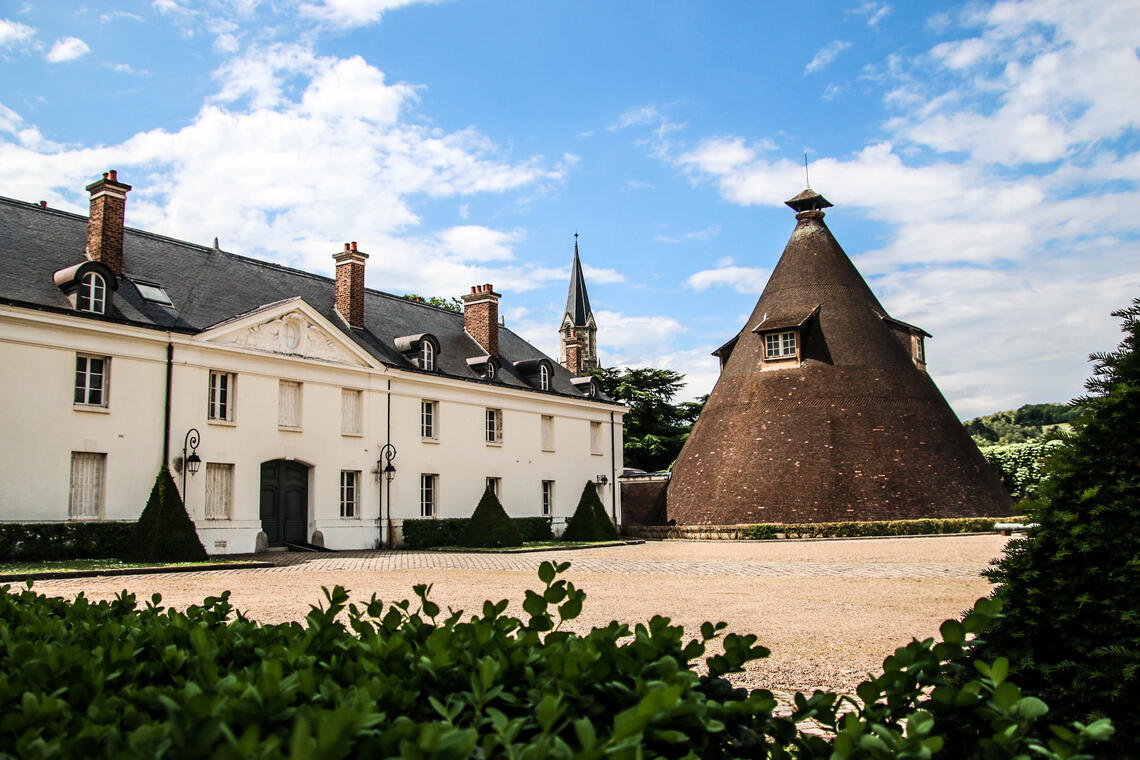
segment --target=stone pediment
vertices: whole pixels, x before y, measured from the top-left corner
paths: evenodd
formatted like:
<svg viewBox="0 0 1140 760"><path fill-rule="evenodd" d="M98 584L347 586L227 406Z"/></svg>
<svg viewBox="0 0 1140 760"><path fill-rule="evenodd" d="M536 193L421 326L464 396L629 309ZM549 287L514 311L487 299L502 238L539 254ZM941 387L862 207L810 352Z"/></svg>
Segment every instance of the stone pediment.
<svg viewBox="0 0 1140 760"><path fill-rule="evenodd" d="M260 320L254 314L235 324L230 324L213 336L204 336L210 343L235 346L278 355L323 361L354 366L368 366L368 362L362 359L356 346L349 346L342 337L333 333L323 324L324 320L317 316L307 313L308 309L294 308L283 313L274 313L271 319L262 314Z"/></svg>

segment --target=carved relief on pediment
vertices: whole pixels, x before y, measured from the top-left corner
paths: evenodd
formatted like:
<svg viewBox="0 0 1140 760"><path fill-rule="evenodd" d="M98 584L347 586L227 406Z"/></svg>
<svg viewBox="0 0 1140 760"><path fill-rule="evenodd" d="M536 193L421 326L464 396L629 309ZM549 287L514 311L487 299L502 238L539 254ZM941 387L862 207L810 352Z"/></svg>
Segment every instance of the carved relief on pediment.
<svg viewBox="0 0 1140 760"><path fill-rule="evenodd" d="M323 328L314 323L303 314L295 311L278 318L254 325L219 340L221 342L267 352L355 365L361 364L360 360L334 341Z"/></svg>

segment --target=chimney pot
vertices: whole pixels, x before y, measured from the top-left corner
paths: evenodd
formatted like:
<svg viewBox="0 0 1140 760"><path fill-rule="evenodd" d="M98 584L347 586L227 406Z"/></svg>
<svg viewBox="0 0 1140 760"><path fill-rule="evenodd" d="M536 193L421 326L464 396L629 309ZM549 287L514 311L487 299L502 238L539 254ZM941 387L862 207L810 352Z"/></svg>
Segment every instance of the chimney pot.
<svg viewBox="0 0 1140 760"><path fill-rule="evenodd" d="M113 169L109 171L109 177L111 181L118 181L117 178L117 170Z"/></svg>
<svg viewBox="0 0 1140 760"><path fill-rule="evenodd" d="M47 208L48 204L46 200L40 200L38 205L42 208Z"/></svg>
<svg viewBox="0 0 1140 760"><path fill-rule="evenodd" d="M352 240L351 245L351 250L353 251L357 251L357 242Z"/></svg>

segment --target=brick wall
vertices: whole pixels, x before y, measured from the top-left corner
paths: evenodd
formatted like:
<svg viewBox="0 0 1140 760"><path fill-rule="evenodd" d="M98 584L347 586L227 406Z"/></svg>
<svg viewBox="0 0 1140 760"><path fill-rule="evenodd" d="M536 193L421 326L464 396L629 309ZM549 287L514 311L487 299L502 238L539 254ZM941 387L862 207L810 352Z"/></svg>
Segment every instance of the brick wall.
<svg viewBox="0 0 1140 760"><path fill-rule="evenodd" d="M352 328L360 328L364 327L364 283L366 254L357 250L357 242L345 243L344 251L333 254L336 265L335 296L335 308Z"/></svg>
<svg viewBox="0 0 1140 760"><path fill-rule="evenodd" d="M472 286L470 294L462 296L464 304L464 324L466 332L480 344L489 355L497 356L499 352L498 330L499 326L498 305L500 294L494 292L492 284Z"/></svg>
<svg viewBox="0 0 1140 760"><path fill-rule="evenodd" d="M124 230L126 193L131 190L131 186L118 182L115 169L104 173L101 179L87 186L90 197L90 210L87 239L87 253L92 260L102 262L117 276L121 276L123 269L123 236Z"/></svg>

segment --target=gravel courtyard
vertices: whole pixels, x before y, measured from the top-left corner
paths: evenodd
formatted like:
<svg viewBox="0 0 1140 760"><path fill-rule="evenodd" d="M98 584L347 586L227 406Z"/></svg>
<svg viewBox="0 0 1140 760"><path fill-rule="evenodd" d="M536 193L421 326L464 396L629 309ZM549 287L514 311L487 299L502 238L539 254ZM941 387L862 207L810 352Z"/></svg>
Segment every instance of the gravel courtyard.
<svg viewBox="0 0 1140 760"><path fill-rule="evenodd" d="M570 627L579 631L614 620L635 624L661 613L694 633L702 621L727 621L729 632L754 633L773 653L737 679L742 685L788 690L823 688L851 691L867 672L878 670L884 656L911 638L934 636L943 619L958 615L992 587L979 574L1002 550L1008 538L993 535L803 542L669 541L596 549L515 554L473 554L413 552L348 552L325 555L274 554L274 568L39 581L34 588L42 593L71 597L82 591L92 599L106 599L126 587L144 601L157 591L167 605L182 607L229 589L235 606L263 623L297 620L321 597L321 586L345 585L358 600L374 594L385 600L412 598L412 584L433 583L432 598L443 607L477 611L484 599L511 599L513 613L520 615L524 589L538 587L537 567L544 559L573 562L567 577L588 594L583 613Z"/></svg>

